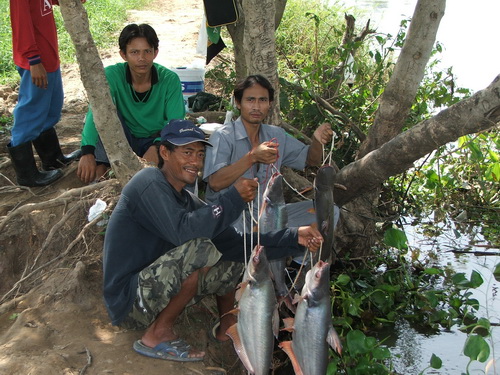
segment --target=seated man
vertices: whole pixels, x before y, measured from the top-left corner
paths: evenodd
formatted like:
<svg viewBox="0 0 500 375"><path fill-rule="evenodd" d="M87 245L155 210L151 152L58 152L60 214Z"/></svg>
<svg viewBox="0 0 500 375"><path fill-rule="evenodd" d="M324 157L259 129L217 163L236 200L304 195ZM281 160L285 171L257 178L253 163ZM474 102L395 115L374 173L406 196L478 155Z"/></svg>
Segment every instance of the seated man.
<svg viewBox="0 0 500 375"><path fill-rule="evenodd" d="M283 128L263 123L271 108L274 98L274 89L269 81L261 75L252 75L239 82L234 90L234 97L236 106L240 112L240 117L236 120L215 131L208 140L214 145L207 152L203 178L207 182L206 199L209 203L229 189L240 177L257 178L260 184L260 199L274 171L279 171L283 165L302 171L306 165L313 166L319 166L322 161L322 146L332 141L333 132L329 123L325 123L319 126L314 132L311 146L306 145L287 134ZM287 205L289 226L307 225L315 221L315 215L310 213L313 206L312 200ZM244 231L241 218L233 224L240 231ZM253 218L257 218L258 204L254 204ZM247 226L246 231L252 228L249 215L246 219Z"/></svg>
<svg viewBox="0 0 500 375"><path fill-rule="evenodd" d="M234 308L235 288L243 271L244 253L243 238L230 225L239 216L248 201L255 198L257 183L251 179L240 179L224 194L211 205L206 204L184 188L193 183L203 167L206 146L212 146L205 139L202 131L189 120L173 120L162 130L159 151L160 161L157 168L146 168L137 173L124 188L118 203L110 218L104 242L104 296L107 309L113 324L132 329L145 329L141 339L134 342L133 349L139 353L151 357L179 361L199 361L204 359L204 352L194 349L174 332L174 323L185 307L200 300L204 295L215 294L220 317L220 325L216 332L216 339L223 341L228 339L224 332L237 320L232 314L226 314ZM318 249L321 243L321 234L313 227L301 227L272 232L260 237L261 244L267 247L267 254L270 259L300 253L305 245L313 251ZM248 257L251 251L247 249Z"/></svg>
<svg viewBox="0 0 500 375"><path fill-rule="evenodd" d="M155 30L147 24L130 24L123 29L119 37L120 54L125 62L106 67L105 72L110 89L111 95L115 104L128 141L132 149L138 156L155 165L158 163L157 147L160 131L172 119L183 119L185 115L185 109L180 80L176 73L154 62L158 52L159 41ZM89 183L101 177L109 167L109 161L96 129L91 109L89 108L83 129L81 146L82 154L78 167L77 175L84 183Z"/></svg>

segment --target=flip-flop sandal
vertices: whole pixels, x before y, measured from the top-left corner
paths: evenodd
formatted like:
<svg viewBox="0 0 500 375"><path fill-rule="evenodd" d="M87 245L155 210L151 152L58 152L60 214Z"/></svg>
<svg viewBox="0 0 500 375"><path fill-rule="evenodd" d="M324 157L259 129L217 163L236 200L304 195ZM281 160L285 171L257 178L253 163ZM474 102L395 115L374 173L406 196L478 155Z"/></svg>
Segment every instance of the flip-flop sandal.
<svg viewBox="0 0 500 375"><path fill-rule="evenodd" d="M139 340L135 341L132 348L138 353L148 357L181 362L190 362L203 361L205 357L189 357L189 353L191 346L182 339L175 339L177 340L165 341L152 348L145 345Z"/></svg>

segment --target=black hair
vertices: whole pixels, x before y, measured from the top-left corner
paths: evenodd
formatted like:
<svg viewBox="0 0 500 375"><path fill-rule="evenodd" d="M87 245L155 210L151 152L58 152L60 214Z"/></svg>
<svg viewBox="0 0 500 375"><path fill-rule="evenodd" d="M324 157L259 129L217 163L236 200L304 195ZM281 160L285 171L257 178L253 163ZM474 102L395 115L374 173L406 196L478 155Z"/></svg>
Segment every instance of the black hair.
<svg viewBox="0 0 500 375"><path fill-rule="evenodd" d="M133 39L141 37L145 38L150 46L157 50L159 46L159 40L155 31L150 25L146 24L139 24L141 25L133 24L129 24L124 28L120 34L119 39L119 47L122 52L126 54L126 47Z"/></svg>
<svg viewBox="0 0 500 375"><path fill-rule="evenodd" d="M246 78L242 80L237 83L233 92L235 100L240 104L242 99L244 90L257 84L263 87L268 90L269 100L271 103L274 99L274 89L270 81L261 75L251 75Z"/></svg>
<svg viewBox="0 0 500 375"><path fill-rule="evenodd" d="M158 149L158 160L159 160L158 164L158 168L160 169L163 167L164 163L164 161L160 154L160 146L162 145L166 147L167 151L172 152L176 151L174 150L179 146L177 146L172 143L168 141L163 141L159 144Z"/></svg>

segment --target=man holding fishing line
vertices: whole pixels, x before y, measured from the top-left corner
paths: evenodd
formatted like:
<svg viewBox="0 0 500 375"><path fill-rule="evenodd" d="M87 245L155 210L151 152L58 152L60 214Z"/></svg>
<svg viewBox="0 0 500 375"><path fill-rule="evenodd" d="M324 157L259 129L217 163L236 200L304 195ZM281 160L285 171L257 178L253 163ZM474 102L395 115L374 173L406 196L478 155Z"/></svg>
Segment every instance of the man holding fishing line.
<svg viewBox="0 0 500 375"><path fill-rule="evenodd" d="M207 182L206 199L209 203L229 189L239 177L252 178L257 178L260 184L260 199L265 189L267 182L275 171L279 171L283 165L298 170L303 170L306 166L319 166L322 162L322 146L331 142L333 134L330 124L326 123L319 126L314 132L311 145L309 146L288 135L283 128L263 123L269 112L274 100L274 89L269 81L261 75L252 75L238 83L234 90L234 98L241 117L217 130L211 135L209 140L213 147L207 149L207 153L203 178ZM301 225L307 225L315 221L315 216L307 211L312 208L312 202L305 202L305 205L294 205L301 208L297 218ZM289 223L294 223L295 213L288 204L288 211ZM241 217L234 225L239 230L243 229ZM246 229L252 228L250 218L246 217ZM259 209L258 205L254 204L254 217L256 218Z"/></svg>
<svg viewBox="0 0 500 375"><path fill-rule="evenodd" d="M124 188L107 227L104 245L104 296L107 309L113 324L130 329L145 329L144 335L132 345L135 351L145 356L176 361L200 361L204 359L205 352L194 349L175 333L174 324L185 307L197 302L209 294L215 294L220 318L220 325L215 338L220 341L228 340L224 333L236 320L235 316L227 313L233 309L236 285L242 272L245 254L243 237L235 231L231 224L240 214L248 202L255 198L257 185L256 180L242 178L211 204L207 204L185 189L186 185L194 183L203 167L205 148L211 146L200 129L189 120L173 120L161 131L161 143L159 147L159 163L157 168L146 168L137 173ZM289 228L260 236L260 243L266 247L270 259L300 253L305 245L314 252L321 245L321 236L318 230L309 226L295 228ZM250 255L251 249L247 245L246 254ZM249 246L252 241L249 237L246 242Z"/></svg>

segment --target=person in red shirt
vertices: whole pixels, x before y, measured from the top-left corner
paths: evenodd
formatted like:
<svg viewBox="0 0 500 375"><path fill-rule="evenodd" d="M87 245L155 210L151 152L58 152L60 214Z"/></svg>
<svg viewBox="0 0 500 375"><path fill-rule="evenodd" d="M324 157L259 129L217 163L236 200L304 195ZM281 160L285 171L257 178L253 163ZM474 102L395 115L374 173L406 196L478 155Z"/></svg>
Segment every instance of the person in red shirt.
<svg viewBox="0 0 500 375"><path fill-rule="evenodd" d="M64 97L58 49L57 31L52 8L54 4L58 4L58 0L10 0L10 10L13 45L13 59L21 78L19 89L18 102L14 110L14 123L11 132L11 138L8 149L16 174L18 184L26 186L44 186L53 182L62 176L62 172L59 168L78 158L82 152L78 150L68 155L63 155L54 126L60 121ZM33 154L32 145L34 146L42 162L42 170L38 169Z"/></svg>

